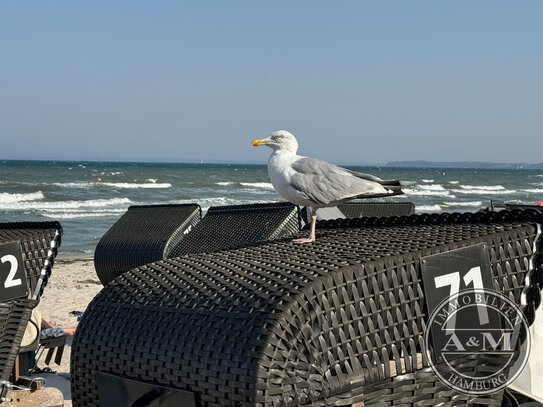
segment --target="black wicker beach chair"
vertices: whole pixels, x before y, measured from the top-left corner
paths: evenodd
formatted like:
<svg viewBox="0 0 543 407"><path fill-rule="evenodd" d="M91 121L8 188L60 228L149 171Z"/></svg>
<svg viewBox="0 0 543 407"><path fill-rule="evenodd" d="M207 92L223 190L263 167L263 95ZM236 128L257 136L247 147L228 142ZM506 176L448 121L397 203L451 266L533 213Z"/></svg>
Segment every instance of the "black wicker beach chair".
<svg viewBox="0 0 543 407"><path fill-rule="evenodd" d="M2 275L2 284L0 291L2 298L0 305L0 380L3 391L7 391L7 384L26 328L33 308L37 306L40 300L42 292L48 281L61 239L62 229L58 222L22 222L20 223L0 223L0 250L6 250L12 253L6 255L4 251L1 260L3 264L9 263L11 268L18 262L17 257L21 256L24 275L11 274L11 272ZM26 293L22 294L16 293L14 297L5 299L6 289L19 289L20 285L25 286Z"/></svg>
<svg viewBox="0 0 543 407"><path fill-rule="evenodd" d="M415 204L408 202L363 202L351 201L338 205L338 209L348 218L371 217L403 216L411 215L415 213Z"/></svg>
<svg viewBox="0 0 543 407"><path fill-rule="evenodd" d="M300 231L301 223L301 217L299 207L287 202L279 202L277 203L269 203L211 207L204 218L195 226L188 236L172 248L169 257L174 257L186 254L209 252L214 252L242 246L261 241L269 240L292 235Z"/></svg>
<svg viewBox="0 0 543 407"><path fill-rule="evenodd" d="M498 201L491 201L491 206L490 204L489 210L493 211L508 210L512 210L519 209L523 210L530 209L538 211L543 213L543 206L536 205L522 204L514 204L506 203Z"/></svg>
<svg viewBox="0 0 543 407"><path fill-rule="evenodd" d="M201 210L198 204L167 204L165 205L152 205L130 206L127 211L106 233L100 240L95 250L94 261L96 272L101 282L105 285L121 274L131 269L153 261L161 260L170 257L171 250L184 238L194 225L198 223L201 217Z"/></svg>
<svg viewBox="0 0 543 407"><path fill-rule="evenodd" d="M329 406L362 405L366 406L463 405L500 405L503 391L487 396L470 396L453 391L439 381L431 369L423 347L423 335L429 318L422 278L421 258L483 243L490 260L494 288L521 306L531 322L541 299L542 278L540 230L543 217L536 211L505 211L473 214L432 214L379 218L344 219L318 223L319 239L311 245L295 245L287 238L216 253L187 255L149 264L127 272L103 289L90 304L79 325L72 348L72 398L75 406L107 405L97 380L135 381L150 386L191 392L197 406Z"/></svg>

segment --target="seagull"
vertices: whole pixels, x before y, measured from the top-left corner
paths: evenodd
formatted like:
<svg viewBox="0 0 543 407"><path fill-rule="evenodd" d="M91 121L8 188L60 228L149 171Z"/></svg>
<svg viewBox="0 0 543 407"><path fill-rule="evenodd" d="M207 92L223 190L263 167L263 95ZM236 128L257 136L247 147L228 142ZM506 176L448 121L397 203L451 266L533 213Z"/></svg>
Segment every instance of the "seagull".
<svg viewBox="0 0 543 407"><path fill-rule="evenodd" d="M293 134L284 130L274 131L269 137L262 139L256 139L251 142L252 147L263 146L271 147L273 151L268 161L268 171L271 182L277 192L286 200L296 205L306 207L311 216L311 223L309 237L293 240L294 243L301 244L310 243L316 241L316 208L333 207L346 201L358 198L371 198L403 194L400 182L395 180L383 180L372 175L352 171L318 159L297 155L298 143Z"/></svg>

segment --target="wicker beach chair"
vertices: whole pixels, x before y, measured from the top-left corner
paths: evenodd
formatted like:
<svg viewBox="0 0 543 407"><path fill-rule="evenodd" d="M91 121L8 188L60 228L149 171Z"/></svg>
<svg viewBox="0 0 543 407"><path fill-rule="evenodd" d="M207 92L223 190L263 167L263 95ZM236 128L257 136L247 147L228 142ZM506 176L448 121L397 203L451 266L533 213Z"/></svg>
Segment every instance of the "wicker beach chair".
<svg viewBox="0 0 543 407"><path fill-rule="evenodd" d="M20 296L0 302L0 380L3 391L7 391L7 384L26 328L33 308L37 306L40 300L42 292L48 281L61 239L62 229L58 222L22 222L20 223L0 223L0 245L6 247L20 247L23 262L22 266L26 275L27 292L24 296ZM5 280L2 288L13 286ZM14 282L24 282L22 277ZM5 274L1 278L6 279Z"/></svg>
<svg viewBox="0 0 543 407"><path fill-rule="evenodd" d="M72 398L75 406L97 406L101 403L97 377L114 377L193 393L197 406L327 406L500 405L503 392L482 396L470 396L453 391L438 380L423 352L423 336L428 318L421 263L421 257L484 243L490 259L494 288L519 304L523 298L524 313L533 321L534 310L539 305L542 279L540 227L543 220L541 214L533 211L505 211L488 213L415 215L398 217L346 219L318 223L319 239L311 245L294 245L286 238L217 253L187 255L149 264L127 272L103 289L89 306L78 327L72 350Z"/></svg>
<svg viewBox="0 0 543 407"><path fill-rule="evenodd" d="M491 201L491 206L490 204L489 210L494 211L506 210L510 210L521 209L521 210L532 209L543 213L543 206L538 205L520 204L514 204L506 203L498 201Z"/></svg>
<svg viewBox="0 0 543 407"><path fill-rule="evenodd" d="M130 206L127 211L104 235L100 240L95 250L94 259L95 268L100 281L105 285L121 274L131 269L153 261L161 260L170 257L171 249L177 245L200 220L201 216L201 208L196 204L167 204L163 205L150 205Z"/></svg>
<svg viewBox="0 0 543 407"><path fill-rule="evenodd" d="M351 201L338 205L338 209L348 218L371 217L405 216L411 215L415 213L415 204L408 202L363 202Z"/></svg>
<svg viewBox="0 0 543 407"><path fill-rule="evenodd" d="M301 223L300 208L288 202L278 202L276 203L266 203L226 206L219 206L211 207L202 221L195 226L188 236L172 248L169 257L174 257L187 254L219 251L242 246L256 242L269 240L292 235L300 231Z"/></svg>

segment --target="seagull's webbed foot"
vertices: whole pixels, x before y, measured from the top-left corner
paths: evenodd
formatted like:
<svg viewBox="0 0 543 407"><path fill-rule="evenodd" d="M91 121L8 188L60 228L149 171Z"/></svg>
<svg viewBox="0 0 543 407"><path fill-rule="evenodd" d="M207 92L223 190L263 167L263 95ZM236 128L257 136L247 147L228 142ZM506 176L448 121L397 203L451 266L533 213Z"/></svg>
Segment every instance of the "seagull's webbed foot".
<svg viewBox="0 0 543 407"><path fill-rule="evenodd" d="M316 240L315 237L309 237L305 238L294 239L291 241L295 244L305 244L314 242Z"/></svg>
<svg viewBox="0 0 543 407"><path fill-rule="evenodd" d="M305 244L314 242L316 239L316 224L317 216L314 214L312 214L311 218L310 233L308 237L306 238L293 239L293 243L298 244Z"/></svg>

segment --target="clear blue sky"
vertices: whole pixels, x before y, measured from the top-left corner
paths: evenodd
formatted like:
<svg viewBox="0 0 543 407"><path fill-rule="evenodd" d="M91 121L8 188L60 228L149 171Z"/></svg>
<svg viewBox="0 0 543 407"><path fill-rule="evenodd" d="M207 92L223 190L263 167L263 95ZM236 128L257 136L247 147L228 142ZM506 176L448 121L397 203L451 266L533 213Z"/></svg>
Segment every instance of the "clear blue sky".
<svg viewBox="0 0 543 407"><path fill-rule="evenodd" d="M0 3L0 158L177 161L266 162L269 150L249 148L251 138L264 137L276 129L288 129L299 138L302 153L338 163L375 163L393 160L477 160L499 162L543 162L543 1L266 1L5 1Z"/></svg>

